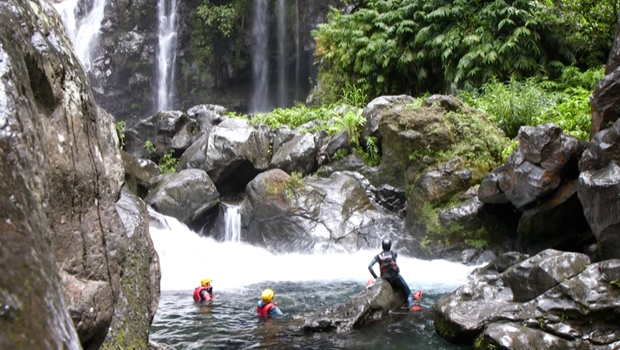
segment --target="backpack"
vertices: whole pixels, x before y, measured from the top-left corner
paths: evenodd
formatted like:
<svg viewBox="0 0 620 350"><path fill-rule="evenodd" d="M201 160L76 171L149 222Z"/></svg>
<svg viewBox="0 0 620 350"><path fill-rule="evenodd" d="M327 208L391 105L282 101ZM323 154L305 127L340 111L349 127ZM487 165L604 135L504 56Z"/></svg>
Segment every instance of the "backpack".
<svg viewBox="0 0 620 350"><path fill-rule="evenodd" d="M394 253L391 251L387 252L383 252L378 255L379 259L380 265L381 276L388 278L392 278L397 276L400 270L396 263L394 259Z"/></svg>

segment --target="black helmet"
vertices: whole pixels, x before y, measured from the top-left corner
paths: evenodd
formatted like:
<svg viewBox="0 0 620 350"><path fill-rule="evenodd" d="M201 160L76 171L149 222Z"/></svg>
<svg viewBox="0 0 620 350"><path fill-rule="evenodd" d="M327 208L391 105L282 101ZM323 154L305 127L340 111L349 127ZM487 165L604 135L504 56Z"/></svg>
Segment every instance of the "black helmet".
<svg viewBox="0 0 620 350"><path fill-rule="evenodd" d="M391 248L391 240L387 238L384 238L382 242L382 249L385 251L389 251Z"/></svg>

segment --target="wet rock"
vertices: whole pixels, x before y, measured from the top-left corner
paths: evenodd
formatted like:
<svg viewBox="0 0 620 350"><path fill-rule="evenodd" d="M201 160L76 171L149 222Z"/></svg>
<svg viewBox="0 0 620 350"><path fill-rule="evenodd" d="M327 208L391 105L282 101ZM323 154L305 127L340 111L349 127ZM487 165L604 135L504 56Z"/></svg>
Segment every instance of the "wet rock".
<svg viewBox="0 0 620 350"><path fill-rule="evenodd" d="M613 123L620 118L620 66L613 71L609 73L600 80L599 81L590 99L590 103L592 108L592 113L591 136L606 128L608 124Z"/></svg>
<svg viewBox="0 0 620 350"><path fill-rule="evenodd" d="M269 164L269 136L267 131L260 126L250 126L246 120L233 118L227 118L219 124L213 127L208 133L204 133L184 154L179 161L177 170L188 169L201 169L207 172L212 181L216 184L221 192L229 191L225 188L232 188L232 192L243 189L249 181L262 171L266 170Z"/></svg>
<svg viewBox="0 0 620 350"><path fill-rule="evenodd" d="M144 198L148 195L149 183L151 179L159 174L159 168L153 161L145 159L137 159L128 153L121 150L121 155L125 171L125 186L128 190L142 198Z"/></svg>
<svg viewBox="0 0 620 350"><path fill-rule="evenodd" d="M561 130L556 124L545 124L534 127L524 126L519 131L519 146L509 157L505 165L505 173L498 174L498 183L500 188L505 194L508 200L517 208L524 209L547 194L559 187L563 174L569 172L577 174L576 168L572 169L576 165L581 153L585 148L585 143L570 137L563 135Z"/></svg>
<svg viewBox="0 0 620 350"><path fill-rule="evenodd" d="M298 134L282 145L273 155L270 165L271 169L277 168L285 171L290 174L297 172L306 175L313 172L317 167L316 155L318 151L313 134Z"/></svg>
<svg viewBox="0 0 620 350"><path fill-rule="evenodd" d="M403 296L394 292L389 283L383 279L379 278L358 295L353 298L349 301L335 306L327 310L306 317L301 329L306 332L318 332L333 331L342 332L360 328L366 324L380 320L387 317L390 311L404 304L405 300Z"/></svg>
<svg viewBox="0 0 620 350"><path fill-rule="evenodd" d="M494 169L484 177L479 187L478 194L479 200L484 203L496 204L497 203L508 203L509 201L504 193L501 189L499 185L501 176L506 176L505 170L507 165L503 164L498 167Z"/></svg>
<svg viewBox="0 0 620 350"><path fill-rule="evenodd" d="M150 205L157 211L162 214L174 217L185 224L190 225L199 221L208 211L219 203L220 194L208 175L205 171L198 169L186 169L176 173L172 173L161 175L152 179L149 195L145 198L145 202Z"/></svg>
<svg viewBox="0 0 620 350"><path fill-rule="evenodd" d="M310 178L296 179L278 168L260 174L247 185L247 196L241 204L242 236L244 240L276 252L302 252L331 250L336 251L356 251L363 247L376 247L381 236L389 233L383 223L392 216L381 213L370 201L359 181L353 177L340 173L334 173L328 178Z"/></svg>
<svg viewBox="0 0 620 350"><path fill-rule="evenodd" d="M414 102L414 100L411 96L405 95L397 95L393 96L384 96L378 97L371 101L363 110L362 115L366 120L362 134L362 143L369 137L373 137L377 138L377 144L380 144L383 137L379 130L379 124L382 117L385 112L392 109L397 111L406 108L406 105Z"/></svg>

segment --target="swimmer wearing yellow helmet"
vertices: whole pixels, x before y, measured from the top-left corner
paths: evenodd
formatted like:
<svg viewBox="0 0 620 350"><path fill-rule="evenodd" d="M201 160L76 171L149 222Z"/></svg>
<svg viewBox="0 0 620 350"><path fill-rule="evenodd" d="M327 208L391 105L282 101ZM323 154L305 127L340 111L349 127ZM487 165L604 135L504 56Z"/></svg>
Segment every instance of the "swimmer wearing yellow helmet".
<svg viewBox="0 0 620 350"><path fill-rule="evenodd" d="M261 298L258 302L257 313L264 318L268 318L275 315L278 316L284 315L278 307L278 303L273 300L274 294L273 290L269 289L262 290Z"/></svg>
<svg viewBox="0 0 620 350"><path fill-rule="evenodd" d="M201 280L201 286L195 288L193 295L194 300L197 301L206 301L211 300L215 298L213 295L213 288L211 285L212 279L206 278Z"/></svg>

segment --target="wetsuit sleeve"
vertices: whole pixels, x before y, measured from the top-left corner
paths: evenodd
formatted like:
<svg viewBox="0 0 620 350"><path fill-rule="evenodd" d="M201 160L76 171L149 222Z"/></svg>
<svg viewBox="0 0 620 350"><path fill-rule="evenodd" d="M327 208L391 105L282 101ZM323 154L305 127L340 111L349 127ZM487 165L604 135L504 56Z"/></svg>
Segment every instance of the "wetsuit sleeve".
<svg viewBox="0 0 620 350"><path fill-rule="evenodd" d="M208 289L207 287L207 291L211 296L212 298L213 294L213 287L209 287Z"/></svg>
<svg viewBox="0 0 620 350"><path fill-rule="evenodd" d="M372 276L373 276L376 280L377 276L373 270L374 263L375 264L377 261L377 257L375 256L372 260L368 266L368 268Z"/></svg>
<svg viewBox="0 0 620 350"><path fill-rule="evenodd" d="M275 305L274 305L270 308L269 313L271 315L283 316L284 315L280 309Z"/></svg>

